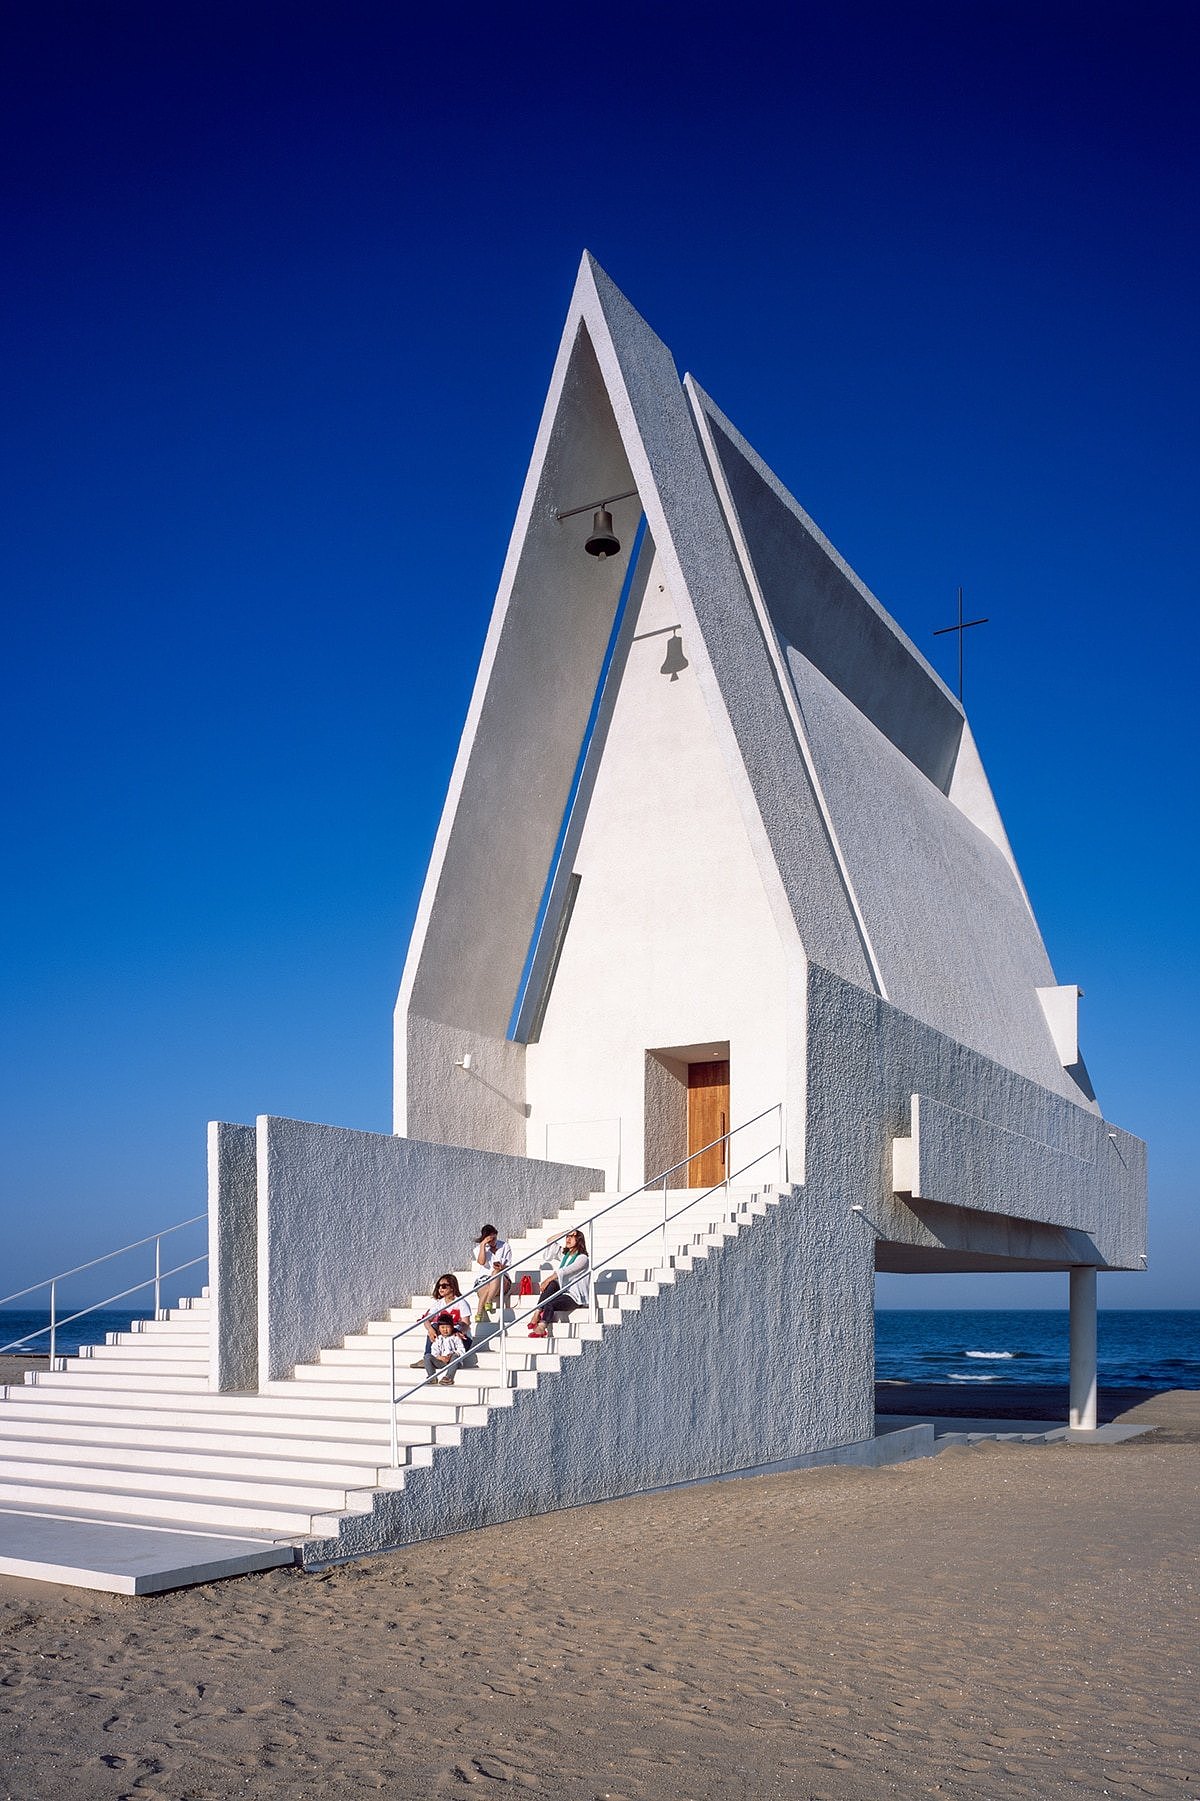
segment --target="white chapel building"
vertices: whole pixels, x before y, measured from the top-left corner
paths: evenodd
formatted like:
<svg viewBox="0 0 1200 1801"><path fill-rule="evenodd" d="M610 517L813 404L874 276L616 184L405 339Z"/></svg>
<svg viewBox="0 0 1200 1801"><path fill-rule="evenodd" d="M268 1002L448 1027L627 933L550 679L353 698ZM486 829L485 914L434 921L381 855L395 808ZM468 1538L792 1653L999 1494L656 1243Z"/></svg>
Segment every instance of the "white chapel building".
<svg viewBox="0 0 1200 1801"><path fill-rule="evenodd" d="M1095 1273L1146 1265L1145 1146L1102 1116L1078 1044L1078 987L1053 971L962 706L787 490L588 255L570 306L407 956L395 1017L394 1134L271 1118L209 1127L209 1283L195 1302L0 1395L0 1567L36 1572L37 1555L6 1548L4 1510L47 1523L41 1564L65 1581L64 1510L135 1538L74 1559L99 1586L154 1586L297 1557L308 1565L566 1505L722 1474L867 1452L875 1440L873 1309L875 1272L1063 1271L1071 1310L1071 1424L1096 1427ZM514 1247L511 1307L482 1333L451 1388L413 1371L437 1272L467 1276L470 1243L483 1220L495 1220ZM541 1342L527 1333L536 1285L569 1225L583 1229L593 1264L589 1303ZM743 1357L749 1323L772 1349L753 1369ZM167 1524L208 1546L180 1552Z"/></svg>
<svg viewBox="0 0 1200 1801"><path fill-rule="evenodd" d="M1076 986L1056 980L962 706L766 465L593 262L585 255L558 355L411 944L396 1014L396 1131L417 1137L603 1167L610 1188L630 1188L669 1169L672 1188L773 1172L768 1148L783 1141L779 1179L795 1191L795 1285L838 1298L835 1339L870 1366L873 1271L1075 1270L1075 1308L1093 1308L1096 1267L1141 1269L1145 1250L1145 1147L1103 1120L1078 1046ZM605 504L619 549L588 555ZM830 1370L829 1348L813 1342L814 1369ZM730 1127L736 1136L678 1167Z"/></svg>

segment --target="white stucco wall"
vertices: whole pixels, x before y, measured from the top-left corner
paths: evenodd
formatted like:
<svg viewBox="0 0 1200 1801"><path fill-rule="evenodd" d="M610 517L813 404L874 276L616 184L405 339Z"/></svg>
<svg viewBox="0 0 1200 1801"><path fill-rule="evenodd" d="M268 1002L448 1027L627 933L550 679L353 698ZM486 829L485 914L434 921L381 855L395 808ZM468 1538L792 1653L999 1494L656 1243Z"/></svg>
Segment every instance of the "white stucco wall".
<svg viewBox="0 0 1200 1801"><path fill-rule="evenodd" d="M694 1058L728 1042L731 1066L730 1115L734 1125L785 1098L787 962L698 677L703 650L687 601L672 595L656 562L641 607L575 862L581 881L539 1041L527 1048L528 1153L603 1164L608 1182L628 1189L656 1172L644 1169L645 1054L651 1048L694 1047ZM661 673L671 626L680 621L688 666L675 682ZM778 1137L772 1119L734 1143L734 1168ZM621 1150L619 1175L612 1167L618 1128Z"/></svg>

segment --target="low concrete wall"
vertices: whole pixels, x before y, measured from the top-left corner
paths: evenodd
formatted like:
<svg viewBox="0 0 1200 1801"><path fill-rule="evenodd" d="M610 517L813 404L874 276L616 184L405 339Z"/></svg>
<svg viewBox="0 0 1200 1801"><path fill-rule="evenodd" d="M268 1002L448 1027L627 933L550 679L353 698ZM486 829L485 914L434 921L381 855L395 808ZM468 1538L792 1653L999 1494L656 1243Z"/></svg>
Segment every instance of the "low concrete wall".
<svg viewBox="0 0 1200 1801"><path fill-rule="evenodd" d="M1060 1234L1065 1264L1086 1263L1137 1270L1146 1249L1146 1170L1144 1145L1097 1115L955 1041L874 996L814 965L809 970L806 1173L809 1185L863 1207L862 1225L880 1244L879 1268L918 1268L910 1253L949 1247L964 1269L971 1253L1046 1258L1054 1256L1054 1234ZM892 1139L912 1137L913 1095L919 1095L919 1176L925 1198L909 1201L893 1189ZM901 1246L909 1261L890 1262L888 1246ZM939 1237L939 1216L952 1232Z"/></svg>
<svg viewBox="0 0 1200 1801"><path fill-rule="evenodd" d="M912 1095L912 1135L916 1153L915 1196L948 1204L1027 1218L1092 1235L1102 1232L1118 1240L1130 1217L1145 1230L1138 1203L1145 1190L1145 1145L1084 1109L1051 1097L1037 1137L922 1094Z"/></svg>
<svg viewBox="0 0 1200 1801"><path fill-rule="evenodd" d="M220 1391L256 1390L258 1386L257 1188L255 1127L213 1121L208 1128L210 1345L209 1386Z"/></svg>
<svg viewBox="0 0 1200 1801"><path fill-rule="evenodd" d="M264 1116L257 1121L258 1214L257 1221L259 1379L285 1378L293 1368L428 1287L436 1273L461 1266L480 1224L490 1218L505 1232L521 1232L602 1186L602 1172L491 1152Z"/></svg>
<svg viewBox="0 0 1200 1801"><path fill-rule="evenodd" d="M873 1270L841 1203L821 1208L805 1192L793 1191L759 1220L573 1358L531 1390L517 1390L513 1409L494 1410L485 1426L466 1430L460 1447L439 1452L434 1467L408 1471L403 1491L379 1494L372 1514L347 1517L337 1538L307 1544L305 1563L319 1563L553 1510L797 1459L838 1446L870 1441L862 1456L873 1461L874 1452ZM748 1334L768 1347L757 1363L743 1357Z"/></svg>

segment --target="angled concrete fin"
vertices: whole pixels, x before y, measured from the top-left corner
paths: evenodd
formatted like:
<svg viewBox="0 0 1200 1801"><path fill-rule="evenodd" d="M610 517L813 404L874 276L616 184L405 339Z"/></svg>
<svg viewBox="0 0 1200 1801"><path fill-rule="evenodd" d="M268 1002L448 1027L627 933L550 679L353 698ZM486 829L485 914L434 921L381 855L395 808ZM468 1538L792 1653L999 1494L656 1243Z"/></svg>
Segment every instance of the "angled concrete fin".
<svg viewBox="0 0 1200 1801"><path fill-rule="evenodd" d="M745 547L773 625L786 652L796 650L810 662L944 792L948 789L963 725L962 709L924 658L803 509L706 393L688 379L704 420Z"/></svg>

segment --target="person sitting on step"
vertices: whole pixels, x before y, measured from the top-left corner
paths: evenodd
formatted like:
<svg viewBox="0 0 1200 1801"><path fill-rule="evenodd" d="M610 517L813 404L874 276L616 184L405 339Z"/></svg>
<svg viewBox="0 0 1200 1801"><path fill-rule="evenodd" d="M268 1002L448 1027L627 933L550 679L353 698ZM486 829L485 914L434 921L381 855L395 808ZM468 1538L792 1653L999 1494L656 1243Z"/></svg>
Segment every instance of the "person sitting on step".
<svg viewBox="0 0 1200 1801"><path fill-rule="evenodd" d="M456 1332L463 1341L465 1349L469 1352L472 1342L472 1304L470 1296L462 1297L457 1277L448 1271L438 1277L432 1287L432 1305L421 1320L430 1341L437 1338L435 1322L440 1312L449 1312L456 1323ZM411 1368L424 1367L424 1356L414 1359Z"/></svg>
<svg viewBox="0 0 1200 1801"><path fill-rule="evenodd" d="M441 1312L436 1319L436 1334L426 1349L424 1363L427 1373L432 1380L440 1385L453 1385L458 1360L465 1355L465 1346L456 1329L456 1321L449 1312Z"/></svg>
<svg viewBox="0 0 1200 1801"><path fill-rule="evenodd" d="M530 1317L529 1336L542 1338L548 1337L556 1314L568 1314L587 1305L590 1298L590 1268L586 1242L583 1232L577 1229L566 1234L552 1274L540 1283L541 1300L538 1308Z"/></svg>
<svg viewBox="0 0 1200 1801"><path fill-rule="evenodd" d="M476 1323L484 1323L488 1318L490 1309L499 1304L502 1309L511 1289L511 1283L504 1274L513 1261L509 1243L501 1238L494 1224L486 1223L480 1229L479 1240L472 1249L471 1282L476 1294Z"/></svg>

